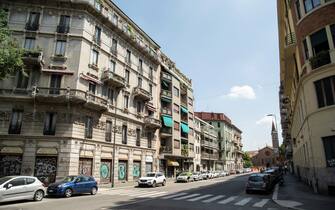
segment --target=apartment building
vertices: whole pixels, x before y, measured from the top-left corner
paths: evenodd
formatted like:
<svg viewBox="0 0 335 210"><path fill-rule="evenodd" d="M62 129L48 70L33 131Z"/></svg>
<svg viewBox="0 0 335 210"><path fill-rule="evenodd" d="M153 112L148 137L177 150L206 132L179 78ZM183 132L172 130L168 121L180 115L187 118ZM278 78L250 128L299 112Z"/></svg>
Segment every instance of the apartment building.
<svg viewBox="0 0 335 210"><path fill-rule="evenodd" d="M242 131L235 126L232 122L226 115L222 113L202 112L196 112L195 115L199 118L207 122L214 127L215 133L216 131L219 147L219 160L216 164L217 170L223 169L229 171L243 168L243 164L242 157L243 154L242 149L243 146L242 141Z"/></svg>
<svg viewBox="0 0 335 210"><path fill-rule="evenodd" d="M313 187L316 192L329 193L335 193L335 178L334 174L335 170L335 117L335 45L335 0L296 0L292 1L284 0L278 0L278 17L280 60L280 79L281 83L279 93L280 101L282 132L284 143L286 146L286 158L290 161L292 171L301 179Z"/></svg>
<svg viewBox="0 0 335 210"><path fill-rule="evenodd" d="M135 180L146 172L156 170L158 166L156 151L159 140L160 112L158 108L160 101L160 46L156 43L111 1L97 0L76 0L32 1L21 0L11 1L3 0L0 5L8 11L8 24L13 36L26 51L24 55L25 69L28 76L18 73L0 82L0 176L11 175L33 175L48 183L55 181L56 177L79 174L92 175L101 183L110 183L114 173L114 180L122 182ZM182 91L181 85L173 84ZM193 100L190 92L188 96ZM187 106L189 111L193 110Z"/></svg>
<svg viewBox="0 0 335 210"><path fill-rule="evenodd" d="M196 134L194 130L194 101L192 85L192 81L185 76L176 66L174 62L162 53L161 54L162 60L161 64L160 93L160 103L162 126L160 130L159 161L159 169L164 172L169 177L176 176L176 173L180 171L193 171L195 166L194 162L195 152L195 136Z"/></svg>
<svg viewBox="0 0 335 210"><path fill-rule="evenodd" d="M200 133L198 130L200 137L201 141L200 146L201 156L200 154L201 162L200 170L202 171L206 171L221 170L223 169L219 163L219 146L218 141L217 134L214 129L214 126L213 126L208 123L197 117L195 117L195 123L199 125L200 127Z"/></svg>

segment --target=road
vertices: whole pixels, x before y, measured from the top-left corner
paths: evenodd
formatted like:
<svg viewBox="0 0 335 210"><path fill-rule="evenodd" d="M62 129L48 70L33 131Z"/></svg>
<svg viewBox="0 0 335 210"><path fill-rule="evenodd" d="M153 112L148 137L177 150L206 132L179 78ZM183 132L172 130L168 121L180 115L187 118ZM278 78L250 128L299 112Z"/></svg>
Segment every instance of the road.
<svg viewBox="0 0 335 210"><path fill-rule="evenodd" d="M166 187L148 188L140 188L129 186L129 187L114 189L101 189L98 194L94 196L88 195L75 196L70 198L46 198L41 202L24 201L20 202L6 203L0 206L0 210L69 210L127 210L131 209L142 210L168 210L177 209L175 210L214 209L266 209L270 210L279 209L283 209L271 200L272 194L246 194L244 188L248 175L241 175L239 176L232 176L196 182L186 183L168 183Z"/></svg>

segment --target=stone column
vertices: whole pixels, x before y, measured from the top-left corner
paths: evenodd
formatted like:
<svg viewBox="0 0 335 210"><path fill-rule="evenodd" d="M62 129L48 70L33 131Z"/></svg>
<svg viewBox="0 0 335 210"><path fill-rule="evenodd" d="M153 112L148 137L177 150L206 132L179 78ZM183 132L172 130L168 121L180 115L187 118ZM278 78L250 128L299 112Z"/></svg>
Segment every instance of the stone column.
<svg viewBox="0 0 335 210"><path fill-rule="evenodd" d="M23 154L22 161L21 175L32 176L34 175L35 162L36 156L36 141L34 140L26 140L24 146L24 150Z"/></svg>
<svg viewBox="0 0 335 210"><path fill-rule="evenodd" d="M80 143L76 140L62 140L58 151L57 177L63 177L69 175L76 175L78 174L79 162L79 157Z"/></svg>
<svg viewBox="0 0 335 210"><path fill-rule="evenodd" d="M118 166L119 156L118 158L119 151L119 147L116 146L115 151L115 160L113 160L114 162L114 169L112 169L114 172L114 180L116 184L118 181Z"/></svg>
<svg viewBox="0 0 335 210"><path fill-rule="evenodd" d="M146 155L145 151L142 151L141 158L141 175L145 175L146 162L145 161Z"/></svg>
<svg viewBox="0 0 335 210"><path fill-rule="evenodd" d="M128 156L128 170L127 177L128 175L127 179L129 182L133 181L133 149L129 149Z"/></svg>
<svg viewBox="0 0 335 210"><path fill-rule="evenodd" d="M93 165L93 169L92 174L94 178L95 176L95 178L99 184L100 180L100 173L101 157L101 145L99 144L97 144L94 152Z"/></svg>

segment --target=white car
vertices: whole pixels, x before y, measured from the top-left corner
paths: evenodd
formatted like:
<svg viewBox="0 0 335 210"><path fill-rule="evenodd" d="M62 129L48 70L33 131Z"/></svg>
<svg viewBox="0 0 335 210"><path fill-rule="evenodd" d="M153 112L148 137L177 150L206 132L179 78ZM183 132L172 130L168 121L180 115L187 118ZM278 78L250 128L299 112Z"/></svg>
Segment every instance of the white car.
<svg viewBox="0 0 335 210"><path fill-rule="evenodd" d="M203 179L202 176L203 175L199 172L193 172L191 178L192 179L195 181L198 181Z"/></svg>
<svg viewBox="0 0 335 210"><path fill-rule="evenodd" d="M31 200L40 201L44 198L45 192L45 188L42 182L39 181L36 177L28 176L8 176L0 178L0 202L4 202L20 200Z"/></svg>
<svg viewBox="0 0 335 210"><path fill-rule="evenodd" d="M165 186L166 184L166 178L163 173L159 172L148 172L145 177L141 177L138 181L138 186L150 186L155 187L159 185Z"/></svg>

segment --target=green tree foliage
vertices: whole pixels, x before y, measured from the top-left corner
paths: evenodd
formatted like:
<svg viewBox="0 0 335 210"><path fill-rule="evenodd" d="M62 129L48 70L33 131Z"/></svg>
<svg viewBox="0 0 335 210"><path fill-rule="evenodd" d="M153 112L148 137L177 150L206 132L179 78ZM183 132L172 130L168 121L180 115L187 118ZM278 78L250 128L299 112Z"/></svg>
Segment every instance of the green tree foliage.
<svg viewBox="0 0 335 210"><path fill-rule="evenodd" d="M244 162L244 166L245 168L249 168L253 166L251 159L251 158L247 152L244 152L242 157Z"/></svg>
<svg viewBox="0 0 335 210"><path fill-rule="evenodd" d="M11 75L18 71L22 71L24 65L22 60L23 50L23 49L18 46L18 45L12 37L10 31L8 27L7 20L8 15L7 12L2 9L0 9L0 62L0 80L4 79L5 78L9 75Z"/></svg>

